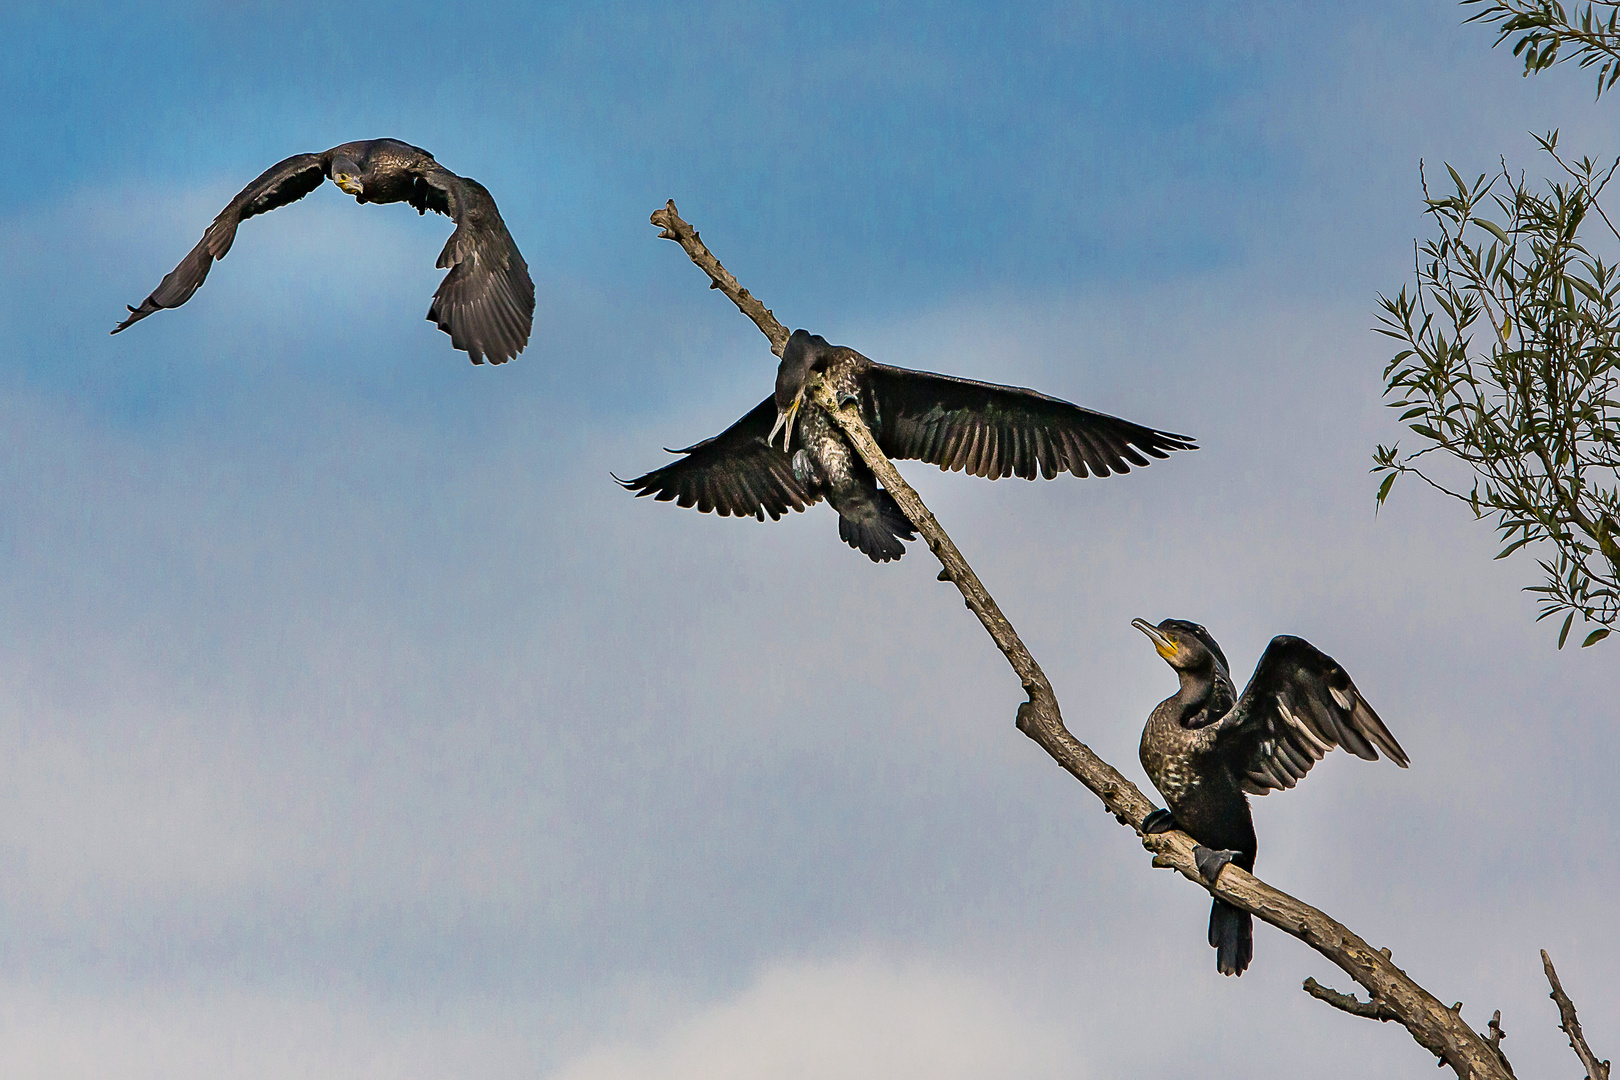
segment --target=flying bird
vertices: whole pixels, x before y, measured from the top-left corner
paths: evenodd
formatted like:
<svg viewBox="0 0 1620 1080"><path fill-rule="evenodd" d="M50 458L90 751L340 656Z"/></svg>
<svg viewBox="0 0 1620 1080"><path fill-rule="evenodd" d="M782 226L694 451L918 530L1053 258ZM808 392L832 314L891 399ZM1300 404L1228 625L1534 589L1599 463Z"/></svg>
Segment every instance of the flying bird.
<svg viewBox="0 0 1620 1080"><path fill-rule="evenodd" d="M327 178L359 203L406 202L421 214L429 210L451 217L457 226L438 257L437 266L449 270L434 296L426 317L451 336L453 347L466 352L474 364L507 362L523 350L531 334L535 295L529 272L488 191L477 181L454 174L437 163L429 152L394 139L349 142L321 153L297 154L271 167L240 192L214 220L195 247L145 301L111 332L116 334L158 310L183 305L205 281L213 262L228 254L241 221L294 202L315 190Z"/></svg>
<svg viewBox="0 0 1620 1080"><path fill-rule="evenodd" d="M827 414L805 399L813 378L828 379L841 405L854 402L882 450L892 458L917 459L986 478L1052 476L1067 471L1079 477L1111 475L1194 446L1188 437L1162 432L1028 390L878 364L850 348L831 345L823 337L796 330L784 348L773 394L719 435L676 452L681 459L621 484L637 494L708 512L776 520L789 510L801 511L825 497L839 514L840 538L878 563L900 558L915 528Z"/></svg>
<svg viewBox="0 0 1620 1080"><path fill-rule="evenodd" d="M1277 636L1269 643L1241 697L1236 696L1223 651L1201 624L1170 618L1155 626L1136 618L1131 625L1146 634L1180 679L1180 690L1154 708L1143 731L1139 754L1144 769L1169 806L1148 814L1140 828L1149 834L1181 829L1197 841L1195 855L1200 873L1212 883L1228 861L1252 872L1257 846L1247 797L1292 787L1333 748L1339 745L1363 760L1377 760L1380 752L1405 769L1409 758L1339 664L1299 637ZM1225 975L1240 975L1252 960L1252 918L1248 913L1215 898L1211 911L1208 940L1217 951L1217 969Z"/></svg>

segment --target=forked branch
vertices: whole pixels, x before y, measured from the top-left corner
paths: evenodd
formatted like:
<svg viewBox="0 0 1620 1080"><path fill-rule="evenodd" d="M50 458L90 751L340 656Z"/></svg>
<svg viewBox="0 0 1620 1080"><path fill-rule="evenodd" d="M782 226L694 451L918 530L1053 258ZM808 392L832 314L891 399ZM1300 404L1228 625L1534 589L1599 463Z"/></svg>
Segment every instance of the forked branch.
<svg viewBox="0 0 1620 1080"><path fill-rule="evenodd" d="M1235 866L1227 865L1212 886L1201 877L1193 858L1194 841L1182 831L1142 835L1139 824L1154 807L1137 786L1079 741L1066 727L1048 678L948 535L877 444L852 405L840 408L825 382L812 386L814 403L832 417L921 534L943 567L942 578L954 583L1020 679L1028 698L1017 709L1017 727L1093 793L1121 823L1135 829L1154 866L1170 868L1213 894L1310 945L1368 991L1370 1006L1307 980L1306 989L1316 997L1355 1014L1400 1022L1417 1042L1466 1080L1511 1080L1513 1074L1497 1046L1462 1020L1460 1004L1449 1008L1395 966L1388 951L1376 949L1323 912L1275 888ZM666 238L678 241L692 259L766 335L779 355L789 333L712 255L692 227L678 217L673 201L651 216Z"/></svg>

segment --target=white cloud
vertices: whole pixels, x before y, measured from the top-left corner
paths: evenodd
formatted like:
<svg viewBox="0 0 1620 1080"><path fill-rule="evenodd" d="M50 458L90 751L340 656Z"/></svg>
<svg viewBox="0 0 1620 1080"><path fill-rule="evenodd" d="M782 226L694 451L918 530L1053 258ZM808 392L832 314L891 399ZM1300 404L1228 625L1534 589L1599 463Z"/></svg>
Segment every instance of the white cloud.
<svg viewBox="0 0 1620 1080"><path fill-rule="evenodd" d="M624 1040L583 1054L550 1075L550 1080L803 1080L890 1080L906 1076L953 1080L1089 1075L1075 1045L1074 1031L1036 1022L1026 1004L964 973L922 963L894 963L866 956L842 960L774 965L733 999L707 1008L641 1040Z"/></svg>

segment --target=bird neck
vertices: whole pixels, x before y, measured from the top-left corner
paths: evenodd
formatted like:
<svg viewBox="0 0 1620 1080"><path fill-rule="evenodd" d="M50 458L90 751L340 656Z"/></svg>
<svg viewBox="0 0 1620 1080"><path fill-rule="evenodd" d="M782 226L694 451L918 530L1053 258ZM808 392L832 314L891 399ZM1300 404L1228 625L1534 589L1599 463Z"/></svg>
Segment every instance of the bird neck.
<svg viewBox="0 0 1620 1080"><path fill-rule="evenodd" d="M1184 722L1210 707L1216 686L1215 666L1211 663L1196 668L1176 670L1181 684L1175 699L1181 718Z"/></svg>

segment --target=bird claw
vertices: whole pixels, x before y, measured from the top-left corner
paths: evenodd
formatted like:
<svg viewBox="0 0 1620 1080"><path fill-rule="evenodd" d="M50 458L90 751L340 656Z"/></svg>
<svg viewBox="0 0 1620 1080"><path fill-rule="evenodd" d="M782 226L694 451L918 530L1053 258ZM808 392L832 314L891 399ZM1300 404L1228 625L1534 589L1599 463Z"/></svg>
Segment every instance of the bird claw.
<svg viewBox="0 0 1620 1080"><path fill-rule="evenodd" d="M1167 832L1176 828L1172 813L1167 809L1155 809L1143 819L1140 829L1143 834L1150 835Z"/></svg>
<svg viewBox="0 0 1620 1080"><path fill-rule="evenodd" d="M1229 849L1216 850L1197 844L1193 851L1195 863L1201 875L1210 883L1214 884L1222 868L1242 853Z"/></svg>

